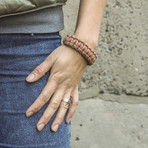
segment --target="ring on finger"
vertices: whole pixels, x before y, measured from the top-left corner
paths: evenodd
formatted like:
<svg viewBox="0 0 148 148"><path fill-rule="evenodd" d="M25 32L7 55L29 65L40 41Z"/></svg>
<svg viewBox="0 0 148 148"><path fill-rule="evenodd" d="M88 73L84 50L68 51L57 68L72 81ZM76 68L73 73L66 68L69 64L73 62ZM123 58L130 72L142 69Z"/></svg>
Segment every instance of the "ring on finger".
<svg viewBox="0 0 148 148"><path fill-rule="evenodd" d="M72 96L69 97L71 98L64 98L63 97L62 102L66 102L66 103L70 104L72 100Z"/></svg>

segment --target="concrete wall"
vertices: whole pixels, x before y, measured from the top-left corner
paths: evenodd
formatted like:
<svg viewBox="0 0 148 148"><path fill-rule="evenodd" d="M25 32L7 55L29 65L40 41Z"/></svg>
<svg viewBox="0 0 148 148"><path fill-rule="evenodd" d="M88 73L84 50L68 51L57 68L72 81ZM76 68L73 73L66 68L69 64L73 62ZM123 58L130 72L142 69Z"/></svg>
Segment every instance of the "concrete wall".
<svg viewBox="0 0 148 148"><path fill-rule="evenodd" d="M100 33L99 45L96 51L98 56L97 60L93 66L87 68L86 72L84 75L80 89L88 89L91 87L96 86L97 91L101 93L124 94L136 95L141 96L148 96L148 64L148 50L147 46L148 40L148 0L127 0L123 1L111 0L107 2ZM73 0L68 0L67 4L64 8L65 20L65 29L62 36L65 36L68 32L73 33L75 26L77 15L79 0L71 1Z"/></svg>
<svg viewBox="0 0 148 148"><path fill-rule="evenodd" d="M79 87L80 101L76 112L72 120L72 148L148 148L148 130L147 126L148 122L148 79L148 16L148 0L126 0L122 1L110 0L107 3L100 32L99 45L96 50L98 57L93 66L87 67L82 79ZM61 33L64 38L67 33L73 33L76 22L79 3L79 0L68 0L66 6L64 6L65 28Z"/></svg>

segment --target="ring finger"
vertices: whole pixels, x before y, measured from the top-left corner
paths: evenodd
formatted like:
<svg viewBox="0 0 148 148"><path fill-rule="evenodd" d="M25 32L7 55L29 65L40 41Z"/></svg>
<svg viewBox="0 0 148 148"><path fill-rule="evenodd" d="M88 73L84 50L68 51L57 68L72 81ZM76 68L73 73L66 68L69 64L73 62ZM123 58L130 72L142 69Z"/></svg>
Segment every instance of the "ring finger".
<svg viewBox="0 0 148 148"><path fill-rule="evenodd" d="M62 101L61 100L61 104L59 108L56 116L51 126L51 130L55 132L57 131L59 127L63 120L64 116L65 115L67 110L68 110L69 106L69 103ZM70 91L66 93L65 92L63 99L66 98L70 98L71 94L71 91Z"/></svg>

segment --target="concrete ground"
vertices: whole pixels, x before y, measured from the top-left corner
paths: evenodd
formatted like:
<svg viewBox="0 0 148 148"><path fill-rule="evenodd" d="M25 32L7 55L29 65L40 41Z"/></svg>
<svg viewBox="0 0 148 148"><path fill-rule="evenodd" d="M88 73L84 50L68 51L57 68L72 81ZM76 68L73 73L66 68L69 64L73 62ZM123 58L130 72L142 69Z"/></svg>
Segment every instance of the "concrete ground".
<svg viewBox="0 0 148 148"><path fill-rule="evenodd" d="M72 132L71 137L71 144L72 142L71 148L148 148L148 103L148 97L143 97L145 98L140 97L124 96L108 95L104 95L99 97L91 99L85 99L80 101L76 111L71 121L72 126L71 128ZM120 101L116 102L115 100L119 98ZM132 101L123 101L126 99Z"/></svg>

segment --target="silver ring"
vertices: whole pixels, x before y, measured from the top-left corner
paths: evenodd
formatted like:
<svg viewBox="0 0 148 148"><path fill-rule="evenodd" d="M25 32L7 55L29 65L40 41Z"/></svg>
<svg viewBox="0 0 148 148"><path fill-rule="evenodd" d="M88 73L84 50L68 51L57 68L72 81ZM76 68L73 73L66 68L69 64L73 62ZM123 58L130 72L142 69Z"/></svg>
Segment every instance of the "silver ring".
<svg viewBox="0 0 148 148"><path fill-rule="evenodd" d="M69 98L64 98L63 97L62 102L65 102L69 104L71 103L71 97Z"/></svg>

